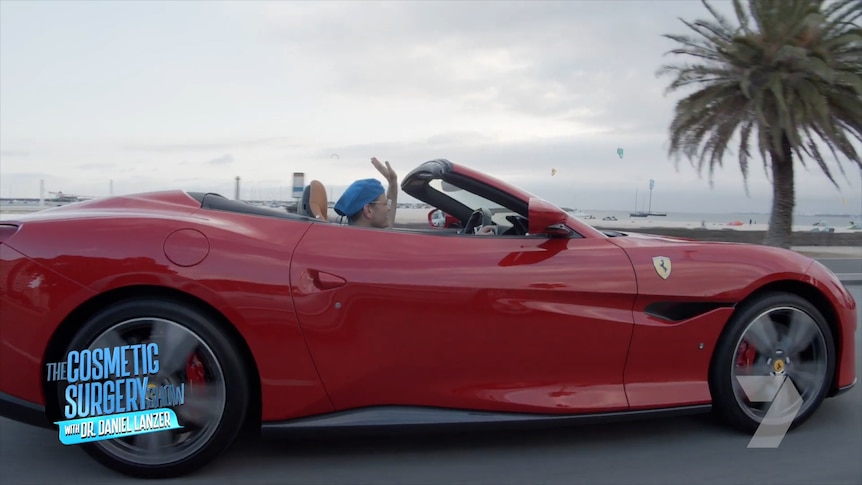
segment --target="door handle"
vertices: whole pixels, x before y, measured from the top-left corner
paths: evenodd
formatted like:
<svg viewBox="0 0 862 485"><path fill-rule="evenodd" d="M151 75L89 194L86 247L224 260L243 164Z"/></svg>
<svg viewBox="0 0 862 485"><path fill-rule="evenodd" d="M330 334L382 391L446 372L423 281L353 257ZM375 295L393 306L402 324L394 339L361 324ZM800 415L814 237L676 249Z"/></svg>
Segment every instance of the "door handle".
<svg viewBox="0 0 862 485"><path fill-rule="evenodd" d="M314 270L308 270L308 272L311 277L312 283L317 289L326 290L337 288L346 284L346 280L336 275L325 272Z"/></svg>

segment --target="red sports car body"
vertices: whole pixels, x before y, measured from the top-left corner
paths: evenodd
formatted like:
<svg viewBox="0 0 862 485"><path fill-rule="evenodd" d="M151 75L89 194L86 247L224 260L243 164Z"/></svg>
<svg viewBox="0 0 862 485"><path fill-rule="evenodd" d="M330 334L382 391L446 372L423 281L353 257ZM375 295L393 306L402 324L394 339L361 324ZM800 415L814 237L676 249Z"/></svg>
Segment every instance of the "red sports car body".
<svg viewBox="0 0 862 485"><path fill-rule="evenodd" d="M90 417L106 413L113 387L89 388L89 398L48 364L62 363L83 372L83 349L104 349L138 349L156 341L162 370L149 373L141 392L152 397L160 389L184 389L184 399L159 402L183 428L81 443L101 463L134 475L173 476L201 466L229 445L243 424L286 427L498 421L627 415L634 412L714 409L731 424L752 432L769 407L747 398L735 379L741 376L768 376L792 381L804 402L793 418L798 425L823 401L854 384L855 302L836 277L818 262L791 251L752 245L702 242L636 234L604 233L539 198L486 175L442 159L420 165L403 180L401 190L444 212L459 228L365 229L228 200L218 195L173 191L97 199L47 210L0 224L0 411L14 419L56 428L70 418L67 405L90 406ZM477 224L497 224L497 236L473 235Z"/></svg>

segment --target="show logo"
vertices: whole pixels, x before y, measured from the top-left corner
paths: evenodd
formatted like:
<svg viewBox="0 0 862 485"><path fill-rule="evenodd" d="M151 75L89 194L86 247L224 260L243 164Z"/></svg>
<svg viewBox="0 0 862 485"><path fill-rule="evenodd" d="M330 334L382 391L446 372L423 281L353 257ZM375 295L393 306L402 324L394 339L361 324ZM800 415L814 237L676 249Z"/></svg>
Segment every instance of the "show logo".
<svg viewBox="0 0 862 485"><path fill-rule="evenodd" d="M767 402L771 404L755 432L748 445L748 448L778 448L797 415L804 401L792 381L785 375L770 375L768 376L738 376L737 381L749 400L753 402ZM783 371L785 363L781 360L776 360L773 365L776 372Z"/></svg>
<svg viewBox="0 0 862 485"><path fill-rule="evenodd" d="M185 401L185 383L159 385L150 382L150 377L159 374L159 349L157 343L151 343L70 351L63 362L47 363L47 381L65 381L63 412L66 420L55 422L59 427L59 439L63 444L71 445L174 429L182 428L172 407L183 405Z"/></svg>

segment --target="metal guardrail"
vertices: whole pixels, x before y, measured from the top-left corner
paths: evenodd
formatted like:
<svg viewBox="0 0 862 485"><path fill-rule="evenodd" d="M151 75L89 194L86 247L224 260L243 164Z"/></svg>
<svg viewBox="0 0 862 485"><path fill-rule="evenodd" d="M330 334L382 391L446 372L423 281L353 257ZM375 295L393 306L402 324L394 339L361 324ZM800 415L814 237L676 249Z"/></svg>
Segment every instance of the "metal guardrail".
<svg viewBox="0 0 862 485"><path fill-rule="evenodd" d="M862 273L841 273L836 275L841 282L845 284L862 284Z"/></svg>

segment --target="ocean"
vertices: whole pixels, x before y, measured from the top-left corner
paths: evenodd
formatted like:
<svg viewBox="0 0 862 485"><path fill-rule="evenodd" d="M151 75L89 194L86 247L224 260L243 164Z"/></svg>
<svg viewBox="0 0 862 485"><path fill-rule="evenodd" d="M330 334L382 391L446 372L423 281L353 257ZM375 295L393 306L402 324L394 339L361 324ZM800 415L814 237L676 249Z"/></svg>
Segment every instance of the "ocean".
<svg viewBox="0 0 862 485"><path fill-rule="evenodd" d="M590 210L582 209L582 211L593 216L599 220L612 216L622 221L631 219L635 221L647 219L655 224L663 220L671 222L698 222L725 224L738 221L748 224L750 220L752 224L769 224L770 213L708 213L668 212L665 217L631 218L628 211L598 210ZM833 227L845 227L854 223L858 224L862 223L862 214L795 214L793 220L794 226L812 226L816 223Z"/></svg>

